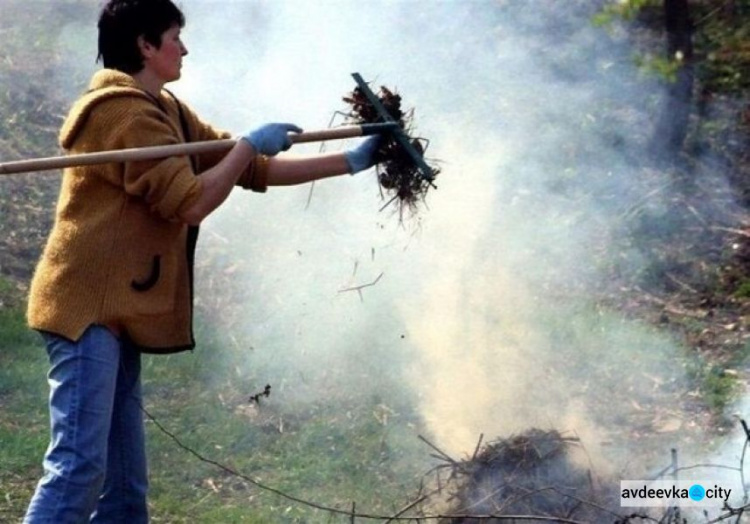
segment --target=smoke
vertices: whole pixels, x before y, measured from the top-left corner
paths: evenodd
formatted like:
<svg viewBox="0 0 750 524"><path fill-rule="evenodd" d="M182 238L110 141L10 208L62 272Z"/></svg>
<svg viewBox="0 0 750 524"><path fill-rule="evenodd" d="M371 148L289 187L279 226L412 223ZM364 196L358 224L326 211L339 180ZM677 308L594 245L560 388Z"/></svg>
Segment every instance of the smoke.
<svg viewBox="0 0 750 524"><path fill-rule="evenodd" d="M574 431L596 444L612 439L617 431L601 429L620 415L615 429L631 422L635 404L652 409L679 388L681 372L669 362L679 349L665 336L596 308L588 297L602 277L611 234L629 204L628 181L636 177L631 156L640 149L650 117L648 103L658 92L632 70L627 43L590 24L591 3L519 2L319 2L214 2L194 0L183 4L188 22L183 36L190 51L181 81L172 87L206 119L237 133L270 120L292 121L308 129L328 126L334 111L346 109L340 98L353 88L352 71L401 93L406 105L414 108L416 133L431 140L427 156L441 161L442 173L421 212L402 223L391 210L379 211L382 202L372 173L320 182L311 188L272 189L264 196L238 194L206 224L204 239L220 238L227 243L225 264L236 269L243 292L241 330L255 350L246 363L257 373L278 373L286 395L313 398L353 385L344 377L356 376L358 388L377 390L386 383L410 388L437 443L458 454L472 450L479 434L506 435L535 425ZM382 273L378 283L357 293L340 290L374 281ZM318 146L295 147L297 153L315 152ZM600 194L618 195L618 201L600 201ZM652 382L642 374L660 375Z"/></svg>
<svg viewBox="0 0 750 524"><path fill-rule="evenodd" d="M402 221L392 208L384 209L373 173L322 181L311 187L272 188L265 196L238 192L204 224L199 255L198 294L205 316L225 329L238 348L232 363L258 381L271 381L282 398L309 402L345 390L364 396L395 388L413 398L436 443L453 454L471 452L480 434L499 437L539 425L578 433L595 456L601 444L642 445L628 428L651 424L641 435L661 431L652 425L655 411L682 393L682 372L674 362L680 348L665 334L597 307L590 295L607 276L613 235L636 197L630 186L637 173L634 160L642 149L659 90L635 72L629 46L616 29L594 28L588 21L598 2L494 1L324 0L224 1L184 0L181 5L188 20L182 36L189 50L180 81L169 87L210 123L238 133L269 121L291 121L307 129L327 128L335 111L347 109L340 98L353 89L352 71L400 93L406 106L414 108L415 133L430 140L427 156L440 162L442 173L419 213ZM233 299L232 309L211 310L226 293ZM678 413L677 422L657 421L668 434L684 424ZM294 153L316 153L318 145L294 147ZM637 265L640 255L635 247L626 257ZM72 45L83 33L67 32ZM378 281L358 292L344 290ZM328 151L352 145L326 144ZM651 450L662 460L664 447ZM658 194L649 205L660 206Z"/></svg>

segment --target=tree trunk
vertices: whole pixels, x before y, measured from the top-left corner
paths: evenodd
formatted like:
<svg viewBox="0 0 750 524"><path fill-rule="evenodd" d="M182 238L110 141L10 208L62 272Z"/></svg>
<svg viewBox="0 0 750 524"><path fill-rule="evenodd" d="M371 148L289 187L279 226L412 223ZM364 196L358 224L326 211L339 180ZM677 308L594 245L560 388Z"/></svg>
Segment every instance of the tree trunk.
<svg viewBox="0 0 750 524"><path fill-rule="evenodd" d="M693 52L692 35L693 31L688 0L664 0L665 24L667 39L667 52L669 60L677 60L680 64L675 81L669 84L666 91L666 97L651 145L653 154L658 158L671 159L681 151L687 133L692 104L694 80Z"/></svg>

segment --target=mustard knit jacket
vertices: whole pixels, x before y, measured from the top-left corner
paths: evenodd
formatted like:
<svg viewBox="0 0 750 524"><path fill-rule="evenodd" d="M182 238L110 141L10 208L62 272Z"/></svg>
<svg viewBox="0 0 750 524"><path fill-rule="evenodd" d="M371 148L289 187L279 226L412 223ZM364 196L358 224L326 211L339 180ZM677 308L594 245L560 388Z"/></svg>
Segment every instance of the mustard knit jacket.
<svg viewBox="0 0 750 524"><path fill-rule="evenodd" d="M203 190L188 157L172 157L165 159L68 168L64 170L54 225L32 280L28 306L28 322L31 328L52 332L76 341L91 324L118 324L124 328L126 336L145 352L174 352L194 347L192 329L192 258L196 238L188 233L189 227L178 218L181 212L195 203ZM60 145L71 154L185 142L180 109L191 140L197 141L224 138L229 136L200 121L192 111L165 92L157 99L138 88L133 78L121 72L104 69L94 75L88 92L75 103L61 129ZM264 192L267 158L258 157L242 176L239 185ZM194 156L196 171L201 172L221 161L222 153Z"/></svg>

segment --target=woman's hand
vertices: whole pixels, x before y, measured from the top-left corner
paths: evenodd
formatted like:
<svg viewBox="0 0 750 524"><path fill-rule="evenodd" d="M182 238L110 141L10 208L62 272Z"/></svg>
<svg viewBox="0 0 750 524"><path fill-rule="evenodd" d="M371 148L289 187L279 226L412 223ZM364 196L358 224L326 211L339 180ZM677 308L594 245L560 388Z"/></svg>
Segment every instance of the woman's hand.
<svg viewBox="0 0 750 524"><path fill-rule="evenodd" d="M288 132L301 133L302 129L293 124L287 123L270 123L262 126L240 137L241 139L247 141L257 153L269 156L274 156L282 151L288 150L293 144Z"/></svg>
<svg viewBox="0 0 750 524"><path fill-rule="evenodd" d="M381 135L376 135L368 138L356 147L345 152L344 154L349 168L349 172L352 174L368 169L376 164L375 157L378 149L381 143Z"/></svg>

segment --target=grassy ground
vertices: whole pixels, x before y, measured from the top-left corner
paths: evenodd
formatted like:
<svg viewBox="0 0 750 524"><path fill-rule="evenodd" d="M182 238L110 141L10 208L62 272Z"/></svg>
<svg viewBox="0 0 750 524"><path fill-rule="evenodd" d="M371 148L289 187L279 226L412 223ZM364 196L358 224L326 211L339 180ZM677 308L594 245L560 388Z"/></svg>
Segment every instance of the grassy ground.
<svg viewBox="0 0 750 524"><path fill-rule="evenodd" d="M350 510L354 501L359 511L391 514L409 500L425 470L427 450L417 439L418 423L403 396L385 397L343 391L320 402L283 404L272 395L251 403L241 377L218 381L206 372L227 349L212 344L190 354L145 359L143 374L146 409L162 426L195 452L264 484L318 504ZM310 508L264 490L201 459L183 448L152 421L147 422L151 479L151 510L154 522L222 522L344 522L350 519ZM48 438L46 406L46 356L39 338L26 329L20 304L0 309L0 485L0 522L20 522L40 472L40 463Z"/></svg>
<svg viewBox="0 0 750 524"><path fill-rule="evenodd" d="M48 438L47 420L45 404L46 393L44 352L36 335L27 330L20 306L0 307L0 398L0 493L4 494L0 502L0 522L14 522L20 517L33 489L34 479L38 474L40 459Z"/></svg>
<svg viewBox="0 0 750 524"><path fill-rule="evenodd" d="M198 337L203 343L195 352L169 356L144 357L143 377L151 484L150 509L154 523L283 523L350 522L350 518L291 501L262 487L268 486L316 504L348 511L356 501L357 512L392 515L414 498L423 476L432 466L428 448L416 437L425 431L415 411L413 398L393 383L363 392L336 384L314 399L293 398L274 387L268 397L260 395L257 403L249 397L264 390L255 377L248 377L237 364L242 358L240 346L227 344L204 322L199 323ZM0 281L0 407L0 522L20 522L40 473L40 463L48 438L46 404L46 356L39 337L26 328L19 291ZM610 372L592 359L592 376ZM561 336L587 327L573 325L559 329ZM269 378L273 384L281 383L274 371ZM654 415L651 409L643 414L650 422ZM235 475L210 460L250 479ZM653 367L659 369L664 364L654 360ZM619 328L609 326L608 330L616 334Z"/></svg>

